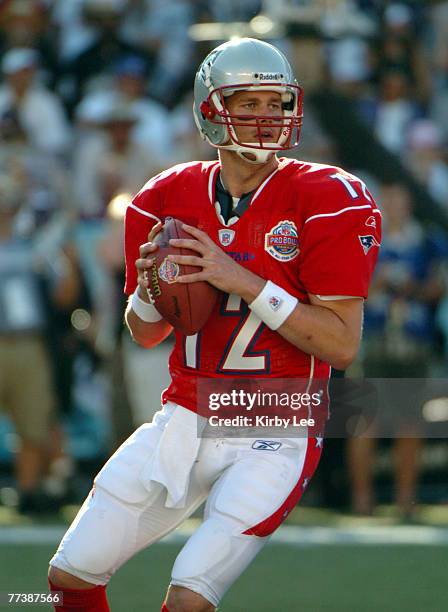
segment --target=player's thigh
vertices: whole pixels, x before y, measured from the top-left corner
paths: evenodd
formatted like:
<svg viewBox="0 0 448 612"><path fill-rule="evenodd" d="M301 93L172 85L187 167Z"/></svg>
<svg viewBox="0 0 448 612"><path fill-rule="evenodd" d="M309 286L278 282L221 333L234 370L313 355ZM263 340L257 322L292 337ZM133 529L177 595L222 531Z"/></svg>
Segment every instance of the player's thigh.
<svg viewBox="0 0 448 612"><path fill-rule="evenodd" d="M156 416L153 423L141 427L114 453L95 479L95 487L83 505L76 518L64 537L58 550L50 563L82 579L95 584L105 584L116 570L134 554L172 530L202 502L206 494L199 481L192 475L184 508L174 509L165 507L166 493L159 483L148 484L142 477L145 468L152 459L163 431L164 417L169 418L169 410Z"/></svg>
<svg viewBox="0 0 448 612"><path fill-rule="evenodd" d="M181 509L168 509L164 506L165 494L162 490L152 499L150 504L125 502L98 486L92 490L61 542L50 564L93 584L107 584L111 576L131 557L177 527L203 500L203 496L190 497L186 506Z"/></svg>
<svg viewBox="0 0 448 612"><path fill-rule="evenodd" d="M247 567L268 541L268 537L281 523L288 514L289 505L295 505L296 501L294 493L301 489L307 472L311 467L311 444L305 440L296 442L290 448L282 448L282 452L256 451L249 446L238 453L238 459L215 483L208 499L205 514L205 521L184 547L176 560L172 574L172 583L200 593L216 606L226 591Z"/></svg>
<svg viewBox="0 0 448 612"><path fill-rule="evenodd" d="M224 473L214 485L208 500L205 512L205 517L216 515L228 517L242 533L249 533L265 537L271 534L281 523L297 503L311 478L314 472L320 457L321 449L316 443L314 438L298 438L293 440L281 439L269 449L264 450L251 443L245 445L237 454L237 459Z"/></svg>

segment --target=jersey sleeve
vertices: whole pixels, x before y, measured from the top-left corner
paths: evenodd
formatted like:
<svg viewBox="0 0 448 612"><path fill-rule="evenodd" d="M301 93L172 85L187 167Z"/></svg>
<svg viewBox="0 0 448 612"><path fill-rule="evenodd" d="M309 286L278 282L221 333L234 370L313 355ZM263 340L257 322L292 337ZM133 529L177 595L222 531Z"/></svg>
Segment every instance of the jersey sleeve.
<svg viewBox="0 0 448 612"><path fill-rule="evenodd" d="M157 223L161 216L161 200L159 190L155 189L149 182L134 198L132 202L127 208L125 218L125 255L126 277L124 292L129 296L135 291L137 284L137 271L134 263L139 256L139 248L143 243L147 242L148 234L153 226Z"/></svg>
<svg viewBox="0 0 448 612"><path fill-rule="evenodd" d="M310 215L305 221L301 238L301 255L300 278L307 292L318 296L353 296L367 298L369 284L377 260L381 239L381 213L372 200L359 197L355 205L344 200L338 210Z"/></svg>

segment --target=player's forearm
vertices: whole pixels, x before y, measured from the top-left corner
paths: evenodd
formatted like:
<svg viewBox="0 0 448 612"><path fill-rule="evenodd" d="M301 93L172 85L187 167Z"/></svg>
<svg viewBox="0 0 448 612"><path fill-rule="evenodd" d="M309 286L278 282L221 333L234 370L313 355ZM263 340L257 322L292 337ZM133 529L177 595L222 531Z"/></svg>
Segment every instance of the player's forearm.
<svg viewBox="0 0 448 612"><path fill-rule="evenodd" d="M337 369L346 369L354 359L359 348L361 320L355 334L353 327L349 327L340 316L329 308L319 305L299 303L284 322L276 331L292 344L307 353L314 355ZM239 295L250 305L259 295L266 285L266 280L246 270L244 274L244 284L240 286Z"/></svg>
<svg viewBox="0 0 448 612"><path fill-rule="evenodd" d="M336 369L345 370L354 360L359 348L359 335L355 335L351 330L337 314L328 308L317 305L299 303L277 332L292 344L303 351L316 357L328 363Z"/></svg>
<svg viewBox="0 0 448 612"><path fill-rule="evenodd" d="M132 337L137 343L146 348L151 348L161 343L172 331L172 326L163 319L153 323L148 323L139 318L129 304L125 313L125 320Z"/></svg>

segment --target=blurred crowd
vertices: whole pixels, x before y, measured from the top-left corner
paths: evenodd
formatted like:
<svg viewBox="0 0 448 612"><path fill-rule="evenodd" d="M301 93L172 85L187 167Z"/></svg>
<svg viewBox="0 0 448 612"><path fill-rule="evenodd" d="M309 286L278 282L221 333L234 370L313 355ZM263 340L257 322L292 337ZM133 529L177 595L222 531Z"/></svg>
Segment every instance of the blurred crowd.
<svg viewBox="0 0 448 612"><path fill-rule="evenodd" d="M214 158L215 152L201 141L191 117L192 84L196 68L207 51L232 34L265 36L287 53L305 90L305 119L301 146L288 155L313 161L341 165L365 179L384 213L384 243L366 311L364 347L356 371L370 377L406 377L445 376L448 347L448 296L446 278L448 249L448 2L387 2L377 0L4 0L0 1L0 410L0 465L14 461L13 477L0 480L1 503L18 505L21 512L43 511L70 498L80 462L101 461L128 433L155 413L168 378L166 364L172 340L149 352L132 343L123 329L123 214L133 195L152 175L178 162ZM372 473L374 444L354 444L349 449L353 510L369 513L375 504ZM397 500L406 513L415 501L421 443L414 440L396 454Z"/></svg>

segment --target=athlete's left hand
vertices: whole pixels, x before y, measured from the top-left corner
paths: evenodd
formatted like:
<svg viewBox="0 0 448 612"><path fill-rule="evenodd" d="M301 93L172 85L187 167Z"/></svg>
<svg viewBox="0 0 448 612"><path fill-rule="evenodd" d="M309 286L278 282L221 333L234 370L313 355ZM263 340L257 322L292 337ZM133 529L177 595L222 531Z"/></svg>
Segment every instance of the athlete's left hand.
<svg viewBox="0 0 448 612"><path fill-rule="evenodd" d="M184 283L190 283L200 281L206 281L224 292L240 295L243 299L252 301L264 286L265 280L247 270L237 263L218 246L212 240L205 232L195 227L183 224L183 229L191 235L192 239L170 239L170 245L181 248L186 248L196 251L199 255L169 255L168 259L179 264L196 266L203 269L199 272L177 276L177 282Z"/></svg>

